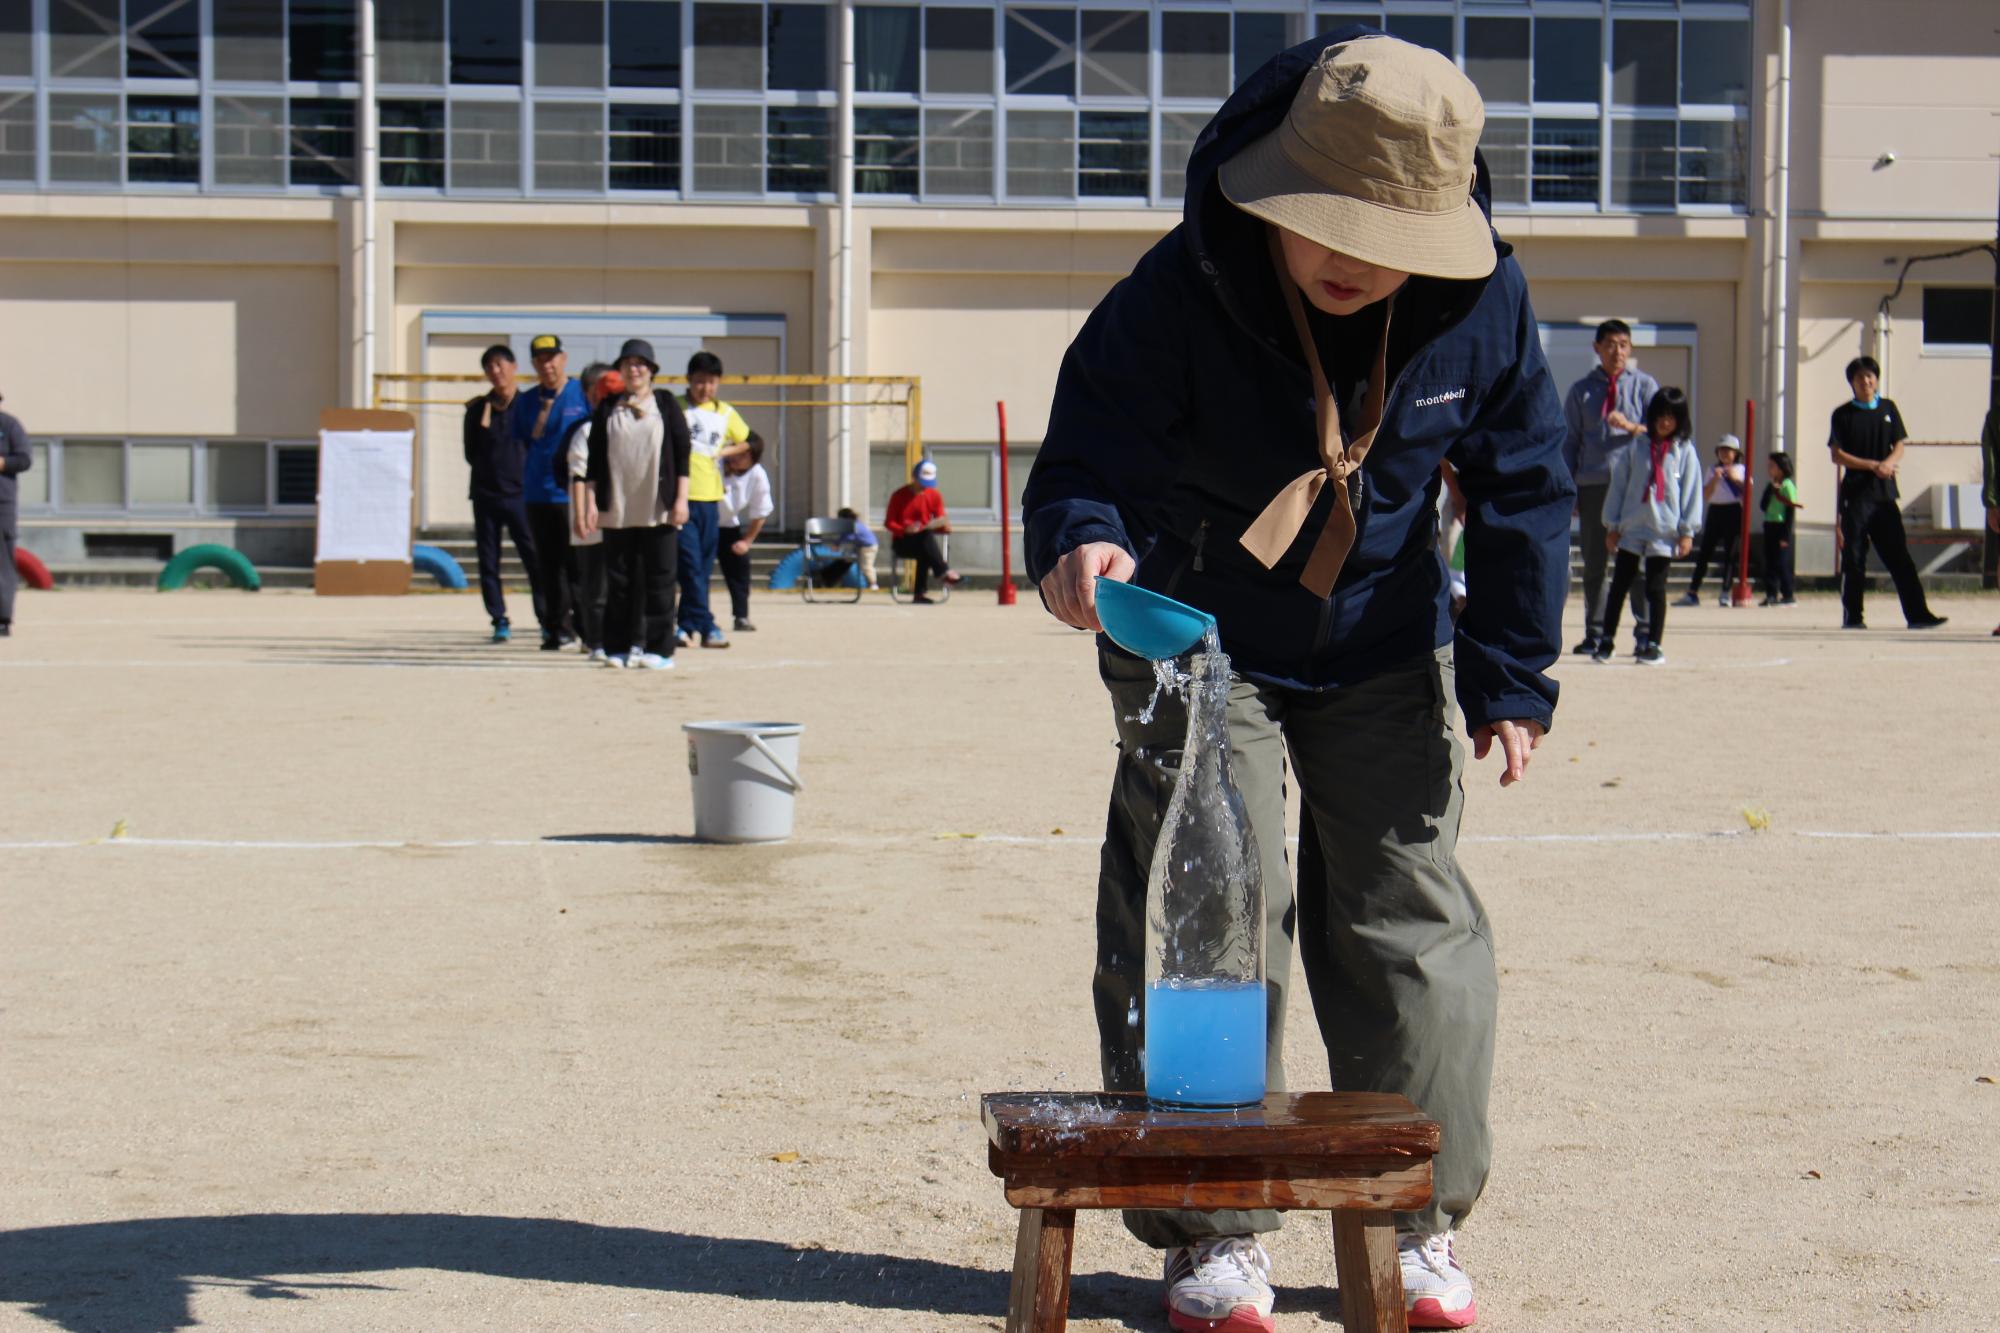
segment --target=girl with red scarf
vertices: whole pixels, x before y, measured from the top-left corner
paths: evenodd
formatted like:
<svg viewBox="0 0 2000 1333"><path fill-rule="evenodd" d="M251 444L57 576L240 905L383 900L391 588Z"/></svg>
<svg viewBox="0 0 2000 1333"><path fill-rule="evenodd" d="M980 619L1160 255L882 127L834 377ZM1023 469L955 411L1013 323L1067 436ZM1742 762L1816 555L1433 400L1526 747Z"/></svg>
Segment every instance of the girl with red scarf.
<svg viewBox="0 0 2000 1333"><path fill-rule="evenodd" d="M1601 663L1610 659L1622 605L1643 563L1651 616L1646 638L1635 643L1635 656L1642 665L1659 665L1665 661L1661 648L1667 607L1665 592L1671 559L1686 556L1702 523L1702 468L1691 440L1691 416L1685 392L1677 387L1664 387L1654 394L1645 411L1645 433L1614 456L1603 511L1607 547L1617 558L1606 606L1605 633L1592 657Z"/></svg>

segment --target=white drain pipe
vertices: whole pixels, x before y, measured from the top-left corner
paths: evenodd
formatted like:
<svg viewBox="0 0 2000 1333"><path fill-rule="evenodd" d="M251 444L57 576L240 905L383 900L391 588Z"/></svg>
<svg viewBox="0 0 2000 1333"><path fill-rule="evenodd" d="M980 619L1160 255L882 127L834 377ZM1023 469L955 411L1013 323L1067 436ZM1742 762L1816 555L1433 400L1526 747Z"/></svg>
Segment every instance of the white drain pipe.
<svg viewBox="0 0 2000 1333"><path fill-rule="evenodd" d="M360 0L359 12L360 70L360 118L358 127L357 162L360 178L361 222L360 264L361 268L361 406L373 407L375 394L377 299L376 264L376 216L379 173L379 123L377 96L376 0Z"/></svg>
<svg viewBox="0 0 2000 1333"><path fill-rule="evenodd" d="M837 139L838 201L839 217L837 375L853 375L853 263L854 91L855 77L853 0L841 0L839 7ZM836 493L839 508L851 506L852 412L845 404L850 397L849 386L842 385L836 399L844 404L837 409L838 465Z"/></svg>
<svg viewBox="0 0 2000 1333"><path fill-rule="evenodd" d="M1772 451L1785 451L1787 438L1788 382L1790 371L1789 306L1788 296L1790 112L1791 94L1791 0L1780 0L1779 67L1779 95L1777 137L1777 168L1775 298L1775 319L1773 323Z"/></svg>

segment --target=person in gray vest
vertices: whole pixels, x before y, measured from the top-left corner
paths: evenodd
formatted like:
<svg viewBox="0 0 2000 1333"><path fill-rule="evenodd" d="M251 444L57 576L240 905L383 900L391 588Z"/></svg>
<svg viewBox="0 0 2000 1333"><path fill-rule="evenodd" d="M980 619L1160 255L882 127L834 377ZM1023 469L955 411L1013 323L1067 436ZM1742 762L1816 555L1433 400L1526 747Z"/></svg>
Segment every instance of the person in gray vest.
<svg viewBox="0 0 2000 1333"><path fill-rule="evenodd" d="M1598 325L1594 345L1600 364L1571 386L1563 401L1566 428L1565 459L1577 488L1584 584L1585 636L1571 651L1586 656L1596 654L1604 635L1604 578L1608 556L1602 514L1613 455L1643 435L1642 421L1648 404L1659 388L1654 378L1631 363L1631 329L1625 322L1613 318ZM1644 641L1650 619L1642 586L1634 582L1631 605L1639 640Z"/></svg>
<svg viewBox="0 0 2000 1333"><path fill-rule="evenodd" d="M0 637L10 636L14 600L17 584L15 561L18 516L17 495L18 489L17 476L31 468L33 461L26 432L18 419L0 410Z"/></svg>

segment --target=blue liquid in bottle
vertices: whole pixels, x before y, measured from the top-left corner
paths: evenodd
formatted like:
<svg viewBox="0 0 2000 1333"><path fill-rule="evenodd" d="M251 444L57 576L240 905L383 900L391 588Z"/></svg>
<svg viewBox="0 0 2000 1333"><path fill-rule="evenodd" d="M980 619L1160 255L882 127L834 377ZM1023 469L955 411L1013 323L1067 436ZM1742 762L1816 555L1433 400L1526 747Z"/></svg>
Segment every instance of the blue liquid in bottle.
<svg viewBox="0 0 2000 1333"><path fill-rule="evenodd" d="M1144 1012L1146 1089L1149 1099L1186 1106L1222 1108L1257 1103L1265 1096L1266 990L1262 982L1196 982L1156 981L1148 985Z"/></svg>

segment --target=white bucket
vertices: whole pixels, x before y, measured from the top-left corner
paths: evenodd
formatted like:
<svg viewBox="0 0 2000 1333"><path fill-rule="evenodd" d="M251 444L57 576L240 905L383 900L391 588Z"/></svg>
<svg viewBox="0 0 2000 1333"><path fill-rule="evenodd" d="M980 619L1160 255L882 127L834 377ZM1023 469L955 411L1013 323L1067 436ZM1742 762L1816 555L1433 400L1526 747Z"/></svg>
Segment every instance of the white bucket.
<svg viewBox="0 0 2000 1333"><path fill-rule="evenodd" d="M795 794L804 788L798 776L799 739L803 724L777 722L711 721L685 724L694 811L695 837L705 841L736 843L779 841L791 836Z"/></svg>

